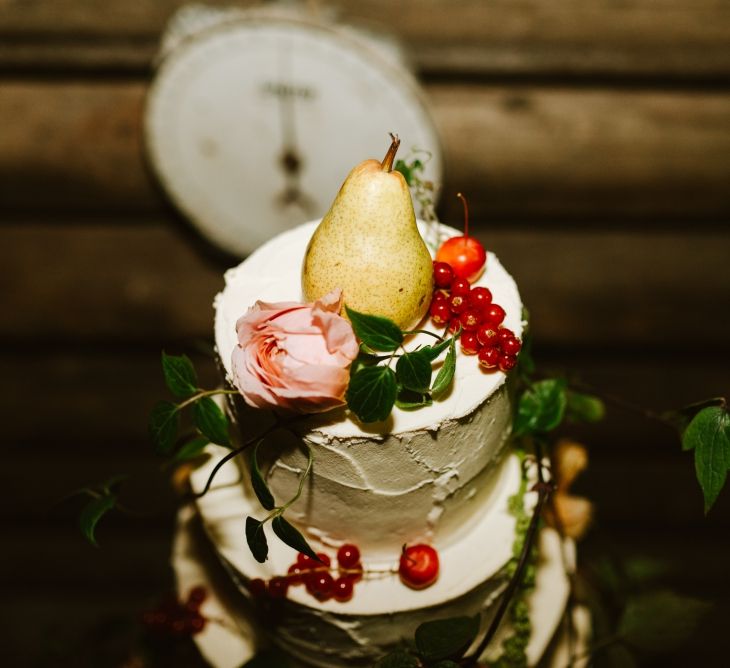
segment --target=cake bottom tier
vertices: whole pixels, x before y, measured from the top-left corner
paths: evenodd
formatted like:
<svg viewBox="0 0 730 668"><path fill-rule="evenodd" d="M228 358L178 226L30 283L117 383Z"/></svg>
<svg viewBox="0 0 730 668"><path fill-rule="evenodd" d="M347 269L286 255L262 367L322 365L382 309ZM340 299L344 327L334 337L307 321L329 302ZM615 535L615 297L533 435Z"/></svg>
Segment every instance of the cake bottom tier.
<svg viewBox="0 0 730 668"><path fill-rule="evenodd" d="M383 654L411 637L421 622L451 616L480 614L484 630L494 615L508 583L505 566L511 557L515 522L508 510L508 499L519 489L522 473L517 457L508 457L500 477L499 499L474 527L452 544L438 546L441 564L439 580L429 588L418 592L405 587L392 570L399 558L395 554L391 563L370 563L364 550L363 559L366 570L383 572L367 577L356 585L353 599L345 603L316 601L301 587L290 587L286 600L268 617L264 634L256 627L263 611L259 602L249 600L247 584L251 578L265 578L285 574L297 553L270 535L270 554L266 564L255 562L245 542L244 517L261 513L246 493L233 466L215 482L217 486L194 506L182 510L173 559L181 591L204 582L214 593L202 613L217 621L196 637L205 656L218 668L239 667L261 644L272 640L302 665L335 668L347 666L371 666ZM528 664L536 666L559 629L569 595L568 574L574 562L574 544L562 541L554 530L544 529L540 535L535 587L529 599L532 634L527 649ZM506 619L484 657L488 660L501 654L501 638L510 634ZM212 450L210 462L193 476L193 487L199 489L221 453Z"/></svg>

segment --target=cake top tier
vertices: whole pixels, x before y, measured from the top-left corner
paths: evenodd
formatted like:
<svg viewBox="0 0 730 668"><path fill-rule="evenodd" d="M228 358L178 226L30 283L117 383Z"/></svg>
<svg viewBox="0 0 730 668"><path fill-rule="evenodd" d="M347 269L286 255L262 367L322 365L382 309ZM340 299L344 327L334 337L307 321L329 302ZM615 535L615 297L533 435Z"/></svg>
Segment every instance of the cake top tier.
<svg viewBox="0 0 730 668"><path fill-rule="evenodd" d="M272 302L302 300L301 270L304 251L319 221L312 221L282 234L262 246L242 263L225 274L225 289L217 295L215 302L215 337L218 352L229 378L231 374L231 355L237 343L235 323L257 300ZM498 371L485 373L473 359L459 352L457 356L455 381L450 391L430 406L416 410L405 410L395 407L387 421L364 425L343 408L316 417L316 430L327 436L338 438L370 437L380 433L399 433L437 429L442 423L468 415L505 382L505 375ZM507 311L504 324L520 336L523 330L522 305L516 284L493 254L489 253L485 271L475 284L488 287L495 299ZM455 229L439 225L434 229L424 223L418 225L424 238L436 237L440 240L460 234ZM430 337L420 334L414 337L409 348L434 342ZM423 326L436 332L437 328L428 322Z"/></svg>

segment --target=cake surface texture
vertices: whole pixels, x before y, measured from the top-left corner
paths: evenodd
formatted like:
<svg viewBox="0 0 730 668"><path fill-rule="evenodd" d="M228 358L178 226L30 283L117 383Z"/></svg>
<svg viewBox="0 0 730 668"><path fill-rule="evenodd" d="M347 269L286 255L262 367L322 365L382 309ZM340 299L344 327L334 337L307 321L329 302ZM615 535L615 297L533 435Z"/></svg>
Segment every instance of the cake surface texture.
<svg viewBox="0 0 730 668"><path fill-rule="evenodd" d="M508 446L512 422L512 393L508 377L500 371L484 372L473 357L458 351L453 387L431 405L417 410L395 409L384 422L363 424L344 408L300 419L292 429L271 431L259 449L259 465L278 504L294 497L307 463L307 447L315 460L299 500L286 510L286 518L300 530L315 550L333 555L344 542L358 545L368 575L356 585L353 598L346 602L316 600L301 587L290 587L270 639L304 666L368 666L409 637L423 621L449 616L481 614L483 629L493 615L509 580L505 567L511 557L516 525L507 503L523 484L524 468ZM250 554L243 526L246 515L261 519L266 515L249 484L246 460L241 465L222 468L210 493L198 499L195 514L203 533L226 572L236 596L226 609L240 628L249 656L257 645L248 582L285 574L297 553L270 534L268 560L260 564ZM216 297L215 336L220 363L229 382L232 374L231 357L237 344L236 321L256 302L301 302L300 271L306 247L317 223L311 222L276 237L227 274L225 289ZM568 584L561 558L566 549L555 532L543 532L533 613L540 618L527 651L531 665L537 661L557 629L568 595ZM403 585L396 572L403 544L430 543L439 550L440 572L435 584L418 592ZM516 284L491 252L483 274L474 285L486 286L506 312L505 324L519 336L523 335L522 305ZM240 397L233 398L232 411L245 441L272 424L272 413L249 408ZM208 461L193 473L193 491L200 491L226 449L210 446ZM419 224L423 237L434 244L459 232L448 227ZM434 342L427 334L416 334L407 343L409 349ZM228 666L219 653L214 665ZM534 493L526 493L526 503L534 503ZM436 332L435 325L425 322L422 327Z"/></svg>

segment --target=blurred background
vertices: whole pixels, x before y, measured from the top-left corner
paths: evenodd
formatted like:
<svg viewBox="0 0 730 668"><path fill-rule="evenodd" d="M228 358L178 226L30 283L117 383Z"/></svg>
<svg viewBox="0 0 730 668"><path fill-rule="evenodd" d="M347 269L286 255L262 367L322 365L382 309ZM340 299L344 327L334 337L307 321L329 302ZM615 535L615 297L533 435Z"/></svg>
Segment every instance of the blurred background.
<svg viewBox="0 0 730 668"><path fill-rule="evenodd" d="M162 31L179 0L0 0L0 277L3 396L2 543L0 554L3 599L0 627L5 665L62 665L56 654L75 657L68 665L108 665L92 648L106 646L124 620L132 620L173 586L168 560L174 521L174 495L161 477L145 431L149 408L164 395L159 351L190 354L208 386L217 380L211 357L213 299L232 260L203 241L166 198L147 167L142 136L144 103ZM549 370L563 370L602 392L654 410L673 408L730 391L730 3L723 0L403 0L396 4L382 0L330 0L342 20L386 28L400 40L424 88L444 148L444 174L441 219L461 226L457 189L469 197L474 232L515 276L531 314L537 362ZM596 526L582 547L586 559L615 558L657 584L718 603L687 648L660 660L665 665L727 665L730 580L730 489L706 518L691 456L683 453L673 431L611 404L605 424L569 432L590 446L591 466L576 488L596 503ZM99 527L100 550L87 545L75 526L74 504L53 505L66 492L117 473L132 473L128 504L154 514L144 520L112 516Z"/></svg>

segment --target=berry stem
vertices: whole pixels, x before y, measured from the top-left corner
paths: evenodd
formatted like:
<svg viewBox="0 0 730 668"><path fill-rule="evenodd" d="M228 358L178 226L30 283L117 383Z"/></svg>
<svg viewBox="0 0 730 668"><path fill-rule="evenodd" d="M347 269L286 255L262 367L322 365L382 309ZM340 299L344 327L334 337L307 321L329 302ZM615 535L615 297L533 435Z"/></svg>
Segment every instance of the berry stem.
<svg viewBox="0 0 730 668"><path fill-rule="evenodd" d="M382 172L391 172L393 168L394 160L400 144L400 140L397 134L390 133L390 135L392 142L386 154L381 163Z"/></svg>
<svg viewBox="0 0 730 668"><path fill-rule="evenodd" d="M467 201L464 195L459 191L456 196L462 201L464 212L464 236L466 239L469 235L469 217L468 206Z"/></svg>

